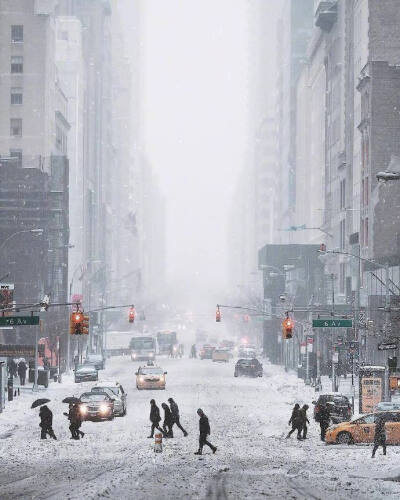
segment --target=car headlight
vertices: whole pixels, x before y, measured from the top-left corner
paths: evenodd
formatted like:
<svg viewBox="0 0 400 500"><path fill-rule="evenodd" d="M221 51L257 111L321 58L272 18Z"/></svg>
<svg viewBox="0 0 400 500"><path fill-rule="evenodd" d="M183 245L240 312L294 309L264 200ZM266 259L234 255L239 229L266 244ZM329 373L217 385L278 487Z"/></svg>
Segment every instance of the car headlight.
<svg viewBox="0 0 400 500"><path fill-rule="evenodd" d="M132 354L132 358L134 358L135 359L137 355L134 353Z"/></svg>
<svg viewBox="0 0 400 500"><path fill-rule="evenodd" d="M104 415L108 413L110 409L106 404L102 404L101 406L100 404L99 410L100 414Z"/></svg>
<svg viewBox="0 0 400 500"><path fill-rule="evenodd" d="M82 415L86 415L88 413L88 409L86 405L81 405L79 409L79 410Z"/></svg>
<svg viewBox="0 0 400 500"><path fill-rule="evenodd" d="M155 354L151 352L149 355L151 356L149 357L153 357L154 355Z"/></svg>
<svg viewBox="0 0 400 500"><path fill-rule="evenodd" d="M144 382L144 377L142 376L140 376L139 379L140 382Z"/></svg>

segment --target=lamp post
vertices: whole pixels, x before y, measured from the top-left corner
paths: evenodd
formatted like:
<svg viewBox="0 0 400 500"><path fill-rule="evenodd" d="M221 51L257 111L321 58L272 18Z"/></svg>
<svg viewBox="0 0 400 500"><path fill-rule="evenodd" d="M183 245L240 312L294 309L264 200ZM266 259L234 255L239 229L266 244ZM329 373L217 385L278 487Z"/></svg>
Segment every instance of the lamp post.
<svg viewBox="0 0 400 500"><path fill-rule="evenodd" d="M35 234L38 235L42 235L43 233L43 229L39 228L35 229L33 229L21 230L11 234L11 235L6 238L0 246L0 251L4 248L8 241L12 239L14 237L20 234L27 233Z"/></svg>

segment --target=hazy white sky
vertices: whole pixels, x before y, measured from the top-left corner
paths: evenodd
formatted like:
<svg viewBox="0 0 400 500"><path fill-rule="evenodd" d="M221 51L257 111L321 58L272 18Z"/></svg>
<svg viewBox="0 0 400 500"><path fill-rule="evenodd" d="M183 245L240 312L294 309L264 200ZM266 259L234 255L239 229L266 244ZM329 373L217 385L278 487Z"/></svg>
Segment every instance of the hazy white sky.
<svg viewBox="0 0 400 500"><path fill-rule="evenodd" d="M158 177L167 202L167 254L168 271L174 278L190 280L195 272L214 285L225 274L227 256L226 239L227 214L238 172L243 165L245 154L246 130L247 30L246 2L242 0L145 0L142 4L143 64L143 107L145 148L149 159Z"/></svg>

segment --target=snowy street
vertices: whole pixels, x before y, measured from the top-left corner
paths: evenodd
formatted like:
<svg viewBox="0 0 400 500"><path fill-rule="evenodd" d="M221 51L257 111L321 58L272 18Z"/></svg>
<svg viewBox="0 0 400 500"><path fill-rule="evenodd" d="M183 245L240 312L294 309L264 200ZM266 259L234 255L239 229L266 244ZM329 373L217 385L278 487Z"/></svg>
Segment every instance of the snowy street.
<svg viewBox="0 0 400 500"><path fill-rule="evenodd" d="M78 396L94 383L73 384L72 378L65 378L62 384L52 383L48 391L33 395L26 393L8 405L0 420L1 463L0 482L2 499L27 498L95 498L99 497L152 499L159 498L314 498L398 498L400 493L400 448L389 447L387 456L383 457L380 450L373 462L370 457L371 449L365 446L327 446L319 440L319 429L311 417L313 390L304 386L303 381L275 366L264 364L264 378L233 378L234 359L227 364L217 364L207 360L175 360L159 359L157 363L168 372L166 391L136 391L134 374L137 364L123 357L109 360L105 371L101 372L100 379L119 381L128 393L128 415L109 422L84 422L82 426L85 436L81 441L70 441L67 418L61 414L69 406L61 403L65 396ZM164 441L164 453L153 453L153 440L147 439L149 432L149 401L153 396L159 406L172 396L180 406L181 422L190 434L186 439L175 426L173 439ZM291 408L295 402L310 404L310 421L309 440L298 442L295 437L285 440ZM43 395L51 399L49 406L54 414L53 427L59 440L40 441L38 409L30 410L31 401ZM215 456L205 447L203 456L197 458L198 420L196 411L200 406L208 416L211 427L210 441L219 448Z"/></svg>

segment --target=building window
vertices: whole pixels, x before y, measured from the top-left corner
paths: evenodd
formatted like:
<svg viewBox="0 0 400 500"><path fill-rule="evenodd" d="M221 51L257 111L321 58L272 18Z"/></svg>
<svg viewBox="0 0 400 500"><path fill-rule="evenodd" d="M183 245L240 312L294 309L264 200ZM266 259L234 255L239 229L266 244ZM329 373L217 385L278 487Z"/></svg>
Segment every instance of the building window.
<svg viewBox="0 0 400 500"><path fill-rule="evenodd" d="M23 25L12 25L11 28L11 42L14 43L22 43L23 41Z"/></svg>
<svg viewBox="0 0 400 500"><path fill-rule="evenodd" d="M21 56L11 56L11 73L23 73L23 57Z"/></svg>
<svg viewBox="0 0 400 500"><path fill-rule="evenodd" d="M15 87L11 88L11 105L22 105L23 103L23 97L22 88L18 87Z"/></svg>
<svg viewBox="0 0 400 500"><path fill-rule="evenodd" d="M345 219L344 219L340 221L340 248L341 250L345 249L345 240L346 236L345 231Z"/></svg>
<svg viewBox="0 0 400 500"><path fill-rule="evenodd" d="M345 293L345 265L344 263L340 263L340 277L339 281L340 293Z"/></svg>
<svg viewBox="0 0 400 500"><path fill-rule="evenodd" d="M56 148L60 151L65 154L67 153L67 136L61 128L57 125L56 126Z"/></svg>
<svg viewBox="0 0 400 500"><path fill-rule="evenodd" d="M346 208L346 181L345 179L341 181L340 182L340 209L343 210Z"/></svg>
<svg viewBox="0 0 400 500"><path fill-rule="evenodd" d="M20 167L22 166L22 149L10 149L10 157L16 159L15 162L13 160L13 165Z"/></svg>
<svg viewBox="0 0 400 500"><path fill-rule="evenodd" d="M10 135L13 136L18 136L18 137L22 136L22 119L19 119L13 118L11 119L10 120Z"/></svg>

